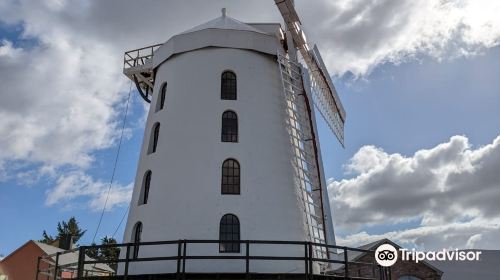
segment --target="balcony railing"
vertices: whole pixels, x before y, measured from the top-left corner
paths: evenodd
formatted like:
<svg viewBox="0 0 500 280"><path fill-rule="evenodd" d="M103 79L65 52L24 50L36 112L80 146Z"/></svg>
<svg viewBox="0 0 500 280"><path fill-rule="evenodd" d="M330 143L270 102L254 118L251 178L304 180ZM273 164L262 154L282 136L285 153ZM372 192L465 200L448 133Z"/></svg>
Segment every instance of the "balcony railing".
<svg viewBox="0 0 500 280"><path fill-rule="evenodd" d="M159 47L163 45L164 44L158 44L146 47L132 50L125 52L124 57L124 70L127 69L134 67L141 66L145 65L146 61L152 58L154 53Z"/></svg>
<svg viewBox="0 0 500 280"><path fill-rule="evenodd" d="M188 262L190 260L239 260L245 263L245 270L237 273L243 279L253 279L255 275L263 274L250 270L252 261L285 261L302 262L304 269L303 273L294 273L295 277L300 276L307 280L315 279L319 276L323 276L329 279L383 279L383 269L374 262L363 262L356 259L349 258L349 253L367 253L373 255L375 251L341 246L328 245L310 242L288 241L243 240L235 241L202 240L175 240L171 241L163 241L87 246L82 246L77 249L39 257L37 269L37 279L57 280L58 279L136 279L129 272L129 266L133 263L160 261L175 261L175 271L164 274L170 279L189 279L190 275L199 274L190 272ZM222 244L225 243L238 243L246 248L239 254L221 254L215 249L213 255L190 254L189 248L195 244ZM299 256L281 255L277 251L275 255L264 255L252 254L252 246L263 246L284 245L295 246L304 252ZM150 257L134 256L133 252L149 246L174 246L172 251L176 251L176 254ZM98 260L88 257L89 253L101 250L108 250L115 248L121 251L115 259ZM313 247L322 247L329 251L331 256L341 256L341 258L328 258L315 257L313 253ZM357 275L350 275L350 266L355 266L358 271L362 266L364 270L370 271L369 276L361 277ZM313 269L313 264L331 264L329 270L318 271ZM286 277L287 271L278 275ZM120 274L116 271L119 264ZM66 259L65 264L60 261Z"/></svg>

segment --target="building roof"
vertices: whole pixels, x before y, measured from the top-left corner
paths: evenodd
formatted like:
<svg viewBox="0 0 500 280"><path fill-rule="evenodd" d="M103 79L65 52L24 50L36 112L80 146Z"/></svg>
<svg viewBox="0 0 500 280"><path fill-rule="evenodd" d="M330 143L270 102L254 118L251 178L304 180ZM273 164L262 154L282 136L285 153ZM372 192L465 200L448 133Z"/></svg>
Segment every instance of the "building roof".
<svg viewBox="0 0 500 280"><path fill-rule="evenodd" d="M259 33L266 34L265 32L247 24L239 21L226 15L225 9L222 10L222 16L207 22L194 27L179 34L184 34L203 30L210 29L218 29L231 30L244 31L255 32Z"/></svg>
<svg viewBox="0 0 500 280"><path fill-rule="evenodd" d="M386 238L385 238L357 247L360 249L373 251L377 249L377 247L381 245L382 244L390 244L399 249L401 246ZM349 250L347 254L348 258L349 263L350 262L354 262L358 260L366 254L366 252L350 251ZM438 268L426 261L420 261L420 262L441 274L442 274L442 271ZM340 259L342 260L344 259L343 254L343 252L339 254ZM343 265L341 265L334 268L338 269L338 267L343 267Z"/></svg>
<svg viewBox="0 0 500 280"><path fill-rule="evenodd" d="M78 262L78 251L68 251L46 244L35 241L32 241L37 245L48 255L53 255L57 253L61 253L59 258L59 263L61 266L73 264L74 263L75 265L69 267L76 267L76 263ZM94 265L85 265L86 269L87 267L110 272L115 272L112 268L105 264L96 264ZM94 261L94 259L87 256L85 256L85 261ZM67 252L63 254L62 252ZM55 257L52 258L55 259Z"/></svg>
<svg viewBox="0 0 500 280"><path fill-rule="evenodd" d="M59 257L59 265L63 266L67 265L71 268L75 268L78 261L78 251L68 251L46 244L36 241L30 240L17 249L7 256L0 261L1 263L5 263L9 258L24 248L31 244L38 247L46 256L50 256L55 262L55 253L61 253ZM112 268L105 264L98 264L94 265L86 265L86 270L91 268L108 272L115 272ZM90 257L86 256L86 261L92 261L95 260ZM70 265L74 263L76 265Z"/></svg>

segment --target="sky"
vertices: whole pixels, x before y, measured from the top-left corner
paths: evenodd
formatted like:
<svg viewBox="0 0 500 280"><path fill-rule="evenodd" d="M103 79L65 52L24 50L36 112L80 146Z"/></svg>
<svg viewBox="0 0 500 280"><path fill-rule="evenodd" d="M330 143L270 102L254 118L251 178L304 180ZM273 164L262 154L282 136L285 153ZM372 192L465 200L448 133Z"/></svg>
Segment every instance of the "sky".
<svg viewBox="0 0 500 280"><path fill-rule="evenodd" d="M304 0L297 0L296 5L310 42L318 44L347 112L345 150L341 147L323 122L319 121L319 135L338 245L357 246L386 237L404 246L426 249L461 248L500 249L500 119L500 16L500 2L484 0L365 0L315 1L313 6ZM163 42L178 33L219 16L221 8L226 7L230 16L245 22L281 22L280 15L272 0L125 1L7 0L0 2L0 172L0 212L2 216L0 235L0 255L6 255L30 239L40 239L44 229L54 235L57 222L74 216L87 231L79 243L88 245L94 236L109 186L129 92L130 84L121 72L124 51ZM136 91L132 91L121 150L108 203L97 238L114 235L120 242L123 231L120 221L126 214L144 131L145 115L148 109Z"/></svg>

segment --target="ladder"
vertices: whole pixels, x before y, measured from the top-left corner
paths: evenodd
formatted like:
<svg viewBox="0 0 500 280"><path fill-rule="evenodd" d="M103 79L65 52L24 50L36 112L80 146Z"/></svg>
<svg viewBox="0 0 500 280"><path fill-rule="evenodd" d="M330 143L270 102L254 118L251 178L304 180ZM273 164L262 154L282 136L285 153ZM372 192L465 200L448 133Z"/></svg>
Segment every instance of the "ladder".
<svg viewBox="0 0 500 280"><path fill-rule="evenodd" d="M304 227L307 239L312 242L326 245L325 232L324 216L321 198L321 188L318 167L316 163L316 156L314 150L314 140L309 113L306 92L304 88L302 75L307 74L307 70L303 69L299 62L292 61L282 54L278 53L278 63L280 70L286 107L285 115L286 127L289 135L292 151L292 159L295 176L295 184L298 202L300 208L304 214ZM313 257L318 258L327 258L327 248L319 246L313 246Z"/></svg>

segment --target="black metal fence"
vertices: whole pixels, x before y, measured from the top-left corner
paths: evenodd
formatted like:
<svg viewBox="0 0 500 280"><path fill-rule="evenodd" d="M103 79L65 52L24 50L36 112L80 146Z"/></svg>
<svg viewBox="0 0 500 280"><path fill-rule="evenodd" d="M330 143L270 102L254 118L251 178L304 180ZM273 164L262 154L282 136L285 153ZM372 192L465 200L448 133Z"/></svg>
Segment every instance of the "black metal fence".
<svg viewBox="0 0 500 280"><path fill-rule="evenodd" d="M245 249L243 253L237 255L231 254L223 254L205 255L190 254L189 248L195 244L220 244L225 243L229 241L209 240L175 240L173 241L163 241L87 246L82 246L76 249L40 257L38 261L36 280L77 279L84 279L88 277L94 279L101 277L109 279L132 279L129 270L130 264L134 263L160 261L172 261L176 263L175 270L170 273L177 279L185 279L190 272L187 260L239 260L245 263L245 270L240 272L246 279L250 279L252 274L259 274L250 270L251 261L286 261L303 262L303 277L307 280L313 279L315 275L331 275L339 278L350 279L361 276L358 271L365 271L362 279L385 279L382 268L374 262L364 262L359 260L358 256L369 254L373 255L374 251L342 246L327 245L313 242L289 241L242 240L230 242L242 244ZM287 245L296 246L304 252L299 256L280 255L278 251L275 255L264 255L252 254L252 248L256 245L270 246L275 245ZM148 257L140 257L132 252L148 246L161 246L163 245L176 246L176 254L171 255ZM99 260L88 257L88 253L108 248L118 248L121 252L116 259ZM323 268L329 267L321 271L313 270L313 264L323 264ZM317 254L318 248L327 254ZM119 274L114 268L119 264Z"/></svg>

